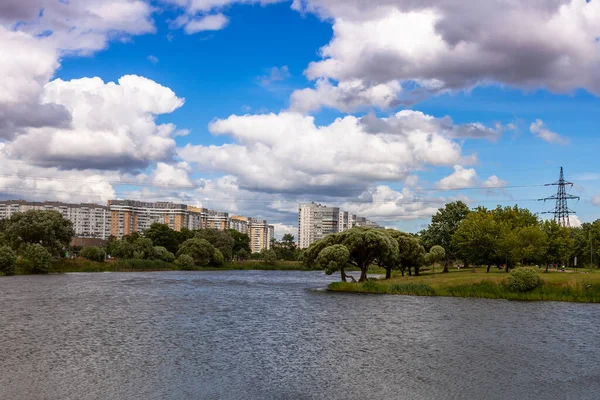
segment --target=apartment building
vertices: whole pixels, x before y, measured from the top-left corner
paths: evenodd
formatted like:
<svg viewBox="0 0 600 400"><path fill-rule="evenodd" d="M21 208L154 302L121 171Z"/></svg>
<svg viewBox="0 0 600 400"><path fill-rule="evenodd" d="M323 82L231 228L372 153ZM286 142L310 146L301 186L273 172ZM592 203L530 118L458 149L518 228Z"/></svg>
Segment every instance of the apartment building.
<svg viewBox="0 0 600 400"><path fill-rule="evenodd" d="M271 238L274 237L274 228L272 225L268 225L268 221L252 218L248 218L248 234L250 238L250 246L253 253L261 252L264 249L271 249Z"/></svg>
<svg viewBox="0 0 600 400"><path fill-rule="evenodd" d="M375 228L382 228L376 223L369 220L365 217L361 217L346 211L342 211L337 207L329 207L312 202L310 203L302 203L299 205L298 224L298 246L303 249L307 248L314 242L319 240L332 233L342 232L358 226L363 226Z"/></svg>
<svg viewBox="0 0 600 400"><path fill-rule="evenodd" d="M110 213L108 207L95 204L75 204L45 201L46 202L30 202L22 200L9 200L5 201L0 201L0 219L10 218L13 214L30 210L51 210L59 212L67 219L72 222L76 237L84 238L109 239L111 225L110 220Z"/></svg>
<svg viewBox="0 0 600 400"><path fill-rule="evenodd" d="M206 220L206 228L216 229L223 230L229 229L229 214L226 212L220 212L212 210L208 210Z"/></svg>
<svg viewBox="0 0 600 400"><path fill-rule="evenodd" d="M238 216L231 216L229 219L229 229L232 229L244 234L248 234L248 229L249 219L248 217Z"/></svg>
<svg viewBox="0 0 600 400"><path fill-rule="evenodd" d="M137 232L141 233L148 229L153 223L159 223L167 225L174 230L179 231L184 227L189 227L189 213L186 205L167 202L145 202L129 200L110 200L108 203L111 215L111 225L110 234L118 238Z"/></svg>

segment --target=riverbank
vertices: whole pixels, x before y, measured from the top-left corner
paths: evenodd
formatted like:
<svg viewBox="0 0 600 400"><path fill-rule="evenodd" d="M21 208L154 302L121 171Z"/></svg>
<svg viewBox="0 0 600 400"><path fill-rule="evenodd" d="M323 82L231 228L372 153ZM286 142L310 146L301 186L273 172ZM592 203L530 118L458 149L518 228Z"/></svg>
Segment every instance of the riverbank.
<svg viewBox="0 0 600 400"><path fill-rule="evenodd" d="M536 301L552 301L600 303L600 272L585 270L563 272L551 271L547 273L540 272L540 276L544 281L544 285L529 292L519 293L509 291L502 284L507 274L499 270L494 270L487 274L484 268L477 268L474 274L471 269L453 270L447 273L424 274L420 276L394 276L389 280L373 280L363 283L353 283L335 282L329 285L328 290L335 292L342 292L376 294L391 294L425 296L437 296L500 299Z"/></svg>
<svg viewBox="0 0 600 400"><path fill-rule="evenodd" d="M72 260L62 259L53 261L50 273L99 272L136 272L165 271L175 271L180 269L176 264L153 260L140 260L136 259L101 262L92 261L80 258ZM304 266L301 262L295 261L279 261L272 265L268 265L260 261L249 260L249 261L230 262L226 263L219 267L199 267L194 270L199 271L241 270L259 270L306 271L311 270ZM28 275L24 265L18 264L16 270L16 275Z"/></svg>

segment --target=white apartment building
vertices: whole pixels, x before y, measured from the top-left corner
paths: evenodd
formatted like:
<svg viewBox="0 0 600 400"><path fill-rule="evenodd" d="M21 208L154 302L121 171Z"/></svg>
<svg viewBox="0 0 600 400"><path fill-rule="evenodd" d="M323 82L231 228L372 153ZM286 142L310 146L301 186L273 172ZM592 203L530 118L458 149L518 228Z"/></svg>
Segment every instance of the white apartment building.
<svg viewBox="0 0 600 400"><path fill-rule="evenodd" d="M9 218L15 213L33 210L51 210L60 212L64 218L72 222L76 237L87 238L107 239L110 235L111 221L111 217L108 207L95 204L73 204L58 202L30 202L22 200L10 200L6 201L0 201L0 219Z"/></svg>

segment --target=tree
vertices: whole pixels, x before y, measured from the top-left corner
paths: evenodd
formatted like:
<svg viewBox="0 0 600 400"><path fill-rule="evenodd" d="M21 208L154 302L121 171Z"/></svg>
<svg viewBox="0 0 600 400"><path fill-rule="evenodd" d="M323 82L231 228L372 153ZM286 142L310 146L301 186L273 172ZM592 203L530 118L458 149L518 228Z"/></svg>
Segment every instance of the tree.
<svg viewBox="0 0 600 400"><path fill-rule="evenodd" d="M329 235L322 239L312 244L305 252L305 262L310 266L316 265L316 261L319 254L324 248L336 244L344 245L348 250L350 254L348 263L359 268L361 271L359 282L363 282L367 280L367 273L369 266L378 260L393 260L398 251L398 246L394 239L381 230L365 227L356 227L349 230L334 234Z"/></svg>
<svg viewBox="0 0 600 400"><path fill-rule="evenodd" d="M261 252L263 262L268 265L273 265L275 264L277 260L277 256L276 252L272 249L263 249Z"/></svg>
<svg viewBox="0 0 600 400"><path fill-rule="evenodd" d="M432 246L426 258L429 263L434 267L435 263L442 262L445 258L445 251L443 247L438 245L433 245L435 246Z"/></svg>
<svg viewBox="0 0 600 400"><path fill-rule="evenodd" d="M98 247L93 246L89 246L82 249L80 253L80 256L91 261L104 262L105 258L105 254L104 250Z"/></svg>
<svg viewBox="0 0 600 400"><path fill-rule="evenodd" d="M225 261L224 257L220 251L219 249L215 249L211 260L211 264L215 266L219 266L223 265Z"/></svg>
<svg viewBox="0 0 600 400"><path fill-rule="evenodd" d="M499 228L492 214L488 212L485 209L481 208L476 211L469 214L459 225L452 238L452 245L462 259L473 265L487 265L489 272L489 268L497 258L497 246L499 238Z"/></svg>
<svg viewBox="0 0 600 400"><path fill-rule="evenodd" d="M144 237L145 237L151 240L154 246L159 246L164 247L167 251L172 253L176 253L180 244L180 234L176 231L170 228L168 225L159 223L153 223L144 233Z"/></svg>
<svg viewBox="0 0 600 400"><path fill-rule="evenodd" d="M196 265L208 265L213 259L215 249L207 240L198 238L193 238L187 240L181 244L177 253L178 257L185 254L191 257Z"/></svg>
<svg viewBox="0 0 600 400"><path fill-rule="evenodd" d="M134 252L134 258L141 259L151 259L154 254L154 248L152 240L148 238L143 237L139 237L134 240L132 244Z"/></svg>
<svg viewBox="0 0 600 400"><path fill-rule="evenodd" d="M546 262L546 273L548 270L548 263L554 263L558 264L567 262L572 252L573 245L573 241L570 237L570 232L569 228L563 227L553 220L544 221L543 225L543 229L547 237L547 248L545 256Z"/></svg>
<svg viewBox="0 0 600 400"><path fill-rule="evenodd" d="M16 266L17 257L14 251L8 246L0 246L0 273L3 273L5 275L14 275Z"/></svg>
<svg viewBox="0 0 600 400"><path fill-rule="evenodd" d="M337 271L340 271L342 281L346 283L348 275L345 274L345 268L349 261L350 255L349 251L345 246L337 244L337 245L328 246L321 250L316 259L316 265L320 268L325 270L326 274L330 275Z"/></svg>
<svg viewBox="0 0 600 400"><path fill-rule="evenodd" d="M280 242L274 241L273 245L273 249L277 252L277 258L282 260L293 261L298 259L298 250L295 242L294 241L294 236L290 234L285 234Z"/></svg>
<svg viewBox="0 0 600 400"><path fill-rule="evenodd" d="M237 231L232 229L225 231L230 235L234 242L232 250L233 257L239 260L243 260L248 258L251 252L250 243L250 237L246 234Z"/></svg>
<svg viewBox="0 0 600 400"><path fill-rule="evenodd" d="M446 250L446 256L443 272L447 273L449 262L456 259L457 251L452 242L452 238L460 223L466 218L470 211L467 205L461 201L458 201L446 204L444 208L440 208L436 214L432 218L431 224L420 234L422 242L426 249L430 249L433 245L440 245Z"/></svg>
<svg viewBox="0 0 600 400"><path fill-rule="evenodd" d="M193 270L195 267L195 263L194 259L190 256L186 254L182 254L177 258L176 263L182 270Z"/></svg>
<svg viewBox="0 0 600 400"><path fill-rule="evenodd" d="M32 244L27 246L24 252L24 255L28 262L28 266L31 273L49 273L52 257L52 256L46 248L40 244Z"/></svg>
<svg viewBox="0 0 600 400"><path fill-rule="evenodd" d="M52 255L58 256L64 249L68 247L74 235L74 231L71 221L63 218L62 214L56 211L45 211L32 210L22 213L16 213L3 223L4 227L4 236L13 249L18 250L33 244L40 244Z"/></svg>
<svg viewBox="0 0 600 400"><path fill-rule="evenodd" d="M165 247L161 246L154 246L153 249L153 259L159 260L170 263L174 261L175 257L173 253L167 250Z"/></svg>
<svg viewBox="0 0 600 400"><path fill-rule="evenodd" d="M235 242L231 235L224 231L216 229L202 229L195 231L195 237L201 239L208 241L212 246L220 251L224 257L226 261L232 260L233 254L233 250Z"/></svg>
<svg viewBox="0 0 600 400"><path fill-rule="evenodd" d="M420 273L420 267L424 261L425 251L417 238L410 234L394 230L386 230L385 232L393 238L397 242L398 248L397 265L392 268L386 268L386 279L391 278L391 269L400 269L403 277L406 270L408 270L409 275L412 275L413 268L417 277Z"/></svg>
<svg viewBox="0 0 600 400"><path fill-rule="evenodd" d="M115 240L110 247L110 254L114 257L120 259L132 259L134 256L134 248L133 244L126 240Z"/></svg>

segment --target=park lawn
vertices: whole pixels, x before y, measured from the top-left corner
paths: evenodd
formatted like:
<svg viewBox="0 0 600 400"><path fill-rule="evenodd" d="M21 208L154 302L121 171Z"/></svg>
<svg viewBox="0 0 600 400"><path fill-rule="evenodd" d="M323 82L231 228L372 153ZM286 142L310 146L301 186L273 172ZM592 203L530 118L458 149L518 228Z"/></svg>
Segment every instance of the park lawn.
<svg viewBox="0 0 600 400"><path fill-rule="evenodd" d="M392 294L484 298L518 300L533 300L583 302L589 302L596 303L600 302L600 272L585 270L563 272L555 271L544 272L540 270L540 276L545 282L543 286L527 293L518 293L507 290L502 284L507 275L504 271L495 268L486 273L484 268L477 268L474 274L471 269L451 269L449 273L441 273L441 267L435 274L425 273L420 276L400 276L396 274L389 280L378 279L362 283L350 283L336 282L329 285L330 291L379 294Z"/></svg>

